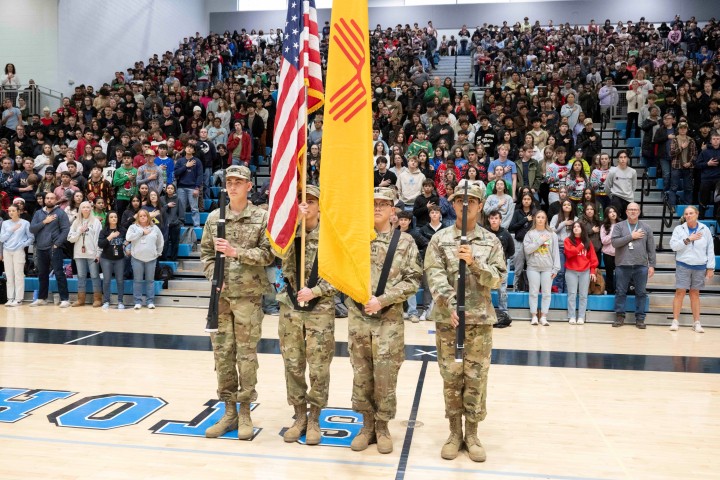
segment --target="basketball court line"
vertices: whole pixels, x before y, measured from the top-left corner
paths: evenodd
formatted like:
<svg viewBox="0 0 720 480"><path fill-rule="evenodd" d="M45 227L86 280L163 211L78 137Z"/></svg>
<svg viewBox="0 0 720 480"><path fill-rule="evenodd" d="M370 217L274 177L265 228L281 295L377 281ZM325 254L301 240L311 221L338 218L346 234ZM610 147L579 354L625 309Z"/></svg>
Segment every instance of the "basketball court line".
<svg viewBox="0 0 720 480"><path fill-rule="evenodd" d="M415 470L432 471L454 473L465 473L473 476L473 478L478 478L484 476L498 476L503 477L543 479L562 480L614 480L609 478L591 477L567 476L560 475L525 472L504 471L482 470L467 469L446 467L430 466L420 466L411 466L409 470Z"/></svg>
<svg viewBox="0 0 720 480"><path fill-rule="evenodd" d="M527 366L656 372L693 373L720 374L720 357L706 357L630 354L619 354L509 349L492 349L492 365ZM72 345L136 348L163 349L186 351L212 351L210 336L135 333L106 331L102 332L29 328L0 327L0 341L26 343L63 344L71 340L76 340ZM434 347L425 345L405 345L405 359L411 361L436 361L436 352ZM279 340L264 338L258 343L258 353L267 354L280 354ZM335 357L349 357L347 342L337 341L335 351ZM83 336L89 337L84 339L77 338Z"/></svg>
<svg viewBox="0 0 720 480"><path fill-rule="evenodd" d="M99 331L94 333L66 342L63 343L66 345L70 344L89 338L106 332L104 331Z"/></svg>
<svg viewBox="0 0 720 480"><path fill-rule="evenodd" d="M417 384L407 428L398 466L395 479L398 480L403 480L406 473L409 454L415 428L415 423L416 421L428 364L428 360L423 360L423 362Z"/></svg>

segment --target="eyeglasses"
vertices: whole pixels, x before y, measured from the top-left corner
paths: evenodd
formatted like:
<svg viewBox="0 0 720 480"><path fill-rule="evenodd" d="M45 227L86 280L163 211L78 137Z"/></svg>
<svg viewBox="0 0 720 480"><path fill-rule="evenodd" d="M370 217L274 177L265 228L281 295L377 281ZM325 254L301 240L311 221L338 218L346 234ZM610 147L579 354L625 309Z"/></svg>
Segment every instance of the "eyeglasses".
<svg viewBox="0 0 720 480"><path fill-rule="evenodd" d="M381 204L375 204L374 207L375 210L380 210L387 207L392 207L392 205L387 203L383 203Z"/></svg>

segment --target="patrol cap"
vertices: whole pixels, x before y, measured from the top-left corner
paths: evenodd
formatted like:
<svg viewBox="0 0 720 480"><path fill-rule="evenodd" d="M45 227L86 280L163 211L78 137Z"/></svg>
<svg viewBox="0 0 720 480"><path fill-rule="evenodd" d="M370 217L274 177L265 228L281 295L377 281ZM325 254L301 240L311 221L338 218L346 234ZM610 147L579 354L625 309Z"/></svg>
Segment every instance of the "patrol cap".
<svg viewBox="0 0 720 480"><path fill-rule="evenodd" d="M374 199L377 199L389 201L395 204L395 193L393 189L386 187L376 187L374 190Z"/></svg>
<svg viewBox="0 0 720 480"><path fill-rule="evenodd" d="M465 188L465 184L468 183L468 191L467 189L468 196L474 197L481 201L485 200L485 189L479 185L468 181L469 180L461 180L455 188L453 194L447 200L451 202L457 197L461 197L464 193Z"/></svg>
<svg viewBox="0 0 720 480"><path fill-rule="evenodd" d="M226 178L230 178L233 177L247 180L251 180L251 173L249 168L245 166L239 165L234 165L227 168L225 172Z"/></svg>
<svg viewBox="0 0 720 480"><path fill-rule="evenodd" d="M307 185L306 188L306 194L314 197L318 199L319 201L320 197L320 190L317 186L313 185Z"/></svg>

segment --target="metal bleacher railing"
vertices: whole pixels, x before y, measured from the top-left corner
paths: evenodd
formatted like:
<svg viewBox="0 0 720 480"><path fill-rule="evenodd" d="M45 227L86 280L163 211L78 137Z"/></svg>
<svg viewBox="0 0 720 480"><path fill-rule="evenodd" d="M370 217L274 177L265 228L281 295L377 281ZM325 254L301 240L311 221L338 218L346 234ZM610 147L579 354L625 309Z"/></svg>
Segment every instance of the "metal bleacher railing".
<svg viewBox="0 0 720 480"><path fill-rule="evenodd" d="M55 105L59 106L63 97L63 93L44 86L33 84L22 85L18 88L0 87L0 99L10 98L14 106L19 106L19 99L22 98L26 103L29 114L40 114L44 106L50 106L53 111Z"/></svg>

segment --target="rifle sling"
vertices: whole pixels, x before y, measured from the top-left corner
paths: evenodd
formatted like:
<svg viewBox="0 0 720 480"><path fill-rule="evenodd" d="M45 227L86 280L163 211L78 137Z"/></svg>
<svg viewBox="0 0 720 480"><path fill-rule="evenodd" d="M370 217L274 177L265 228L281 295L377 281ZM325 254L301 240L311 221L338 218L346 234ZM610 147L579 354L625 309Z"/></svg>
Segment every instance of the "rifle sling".
<svg viewBox="0 0 720 480"><path fill-rule="evenodd" d="M395 252L399 243L400 233L401 233L399 229L395 229L392 236L383 264L382 270L378 282L375 294L376 298L384 294L385 289ZM355 305L362 314L364 311L364 306L358 302L353 300ZM393 305L389 305L380 310L379 314L385 314Z"/></svg>
<svg viewBox="0 0 720 480"><path fill-rule="evenodd" d="M308 312L314 310L321 297L317 297L307 302L305 306L301 306L297 300L297 294L294 290L291 284L286 277L285 280L287 286L286 291L294 309L296 310ZM300 285L301 245L301 238L296 236L295 243L295 250L296 270L295 275L296 285ZM310 276L307 281L307 287L310 288L317 286L319 280L318 273L318 257L317 253L311 270Z"/></svg>

